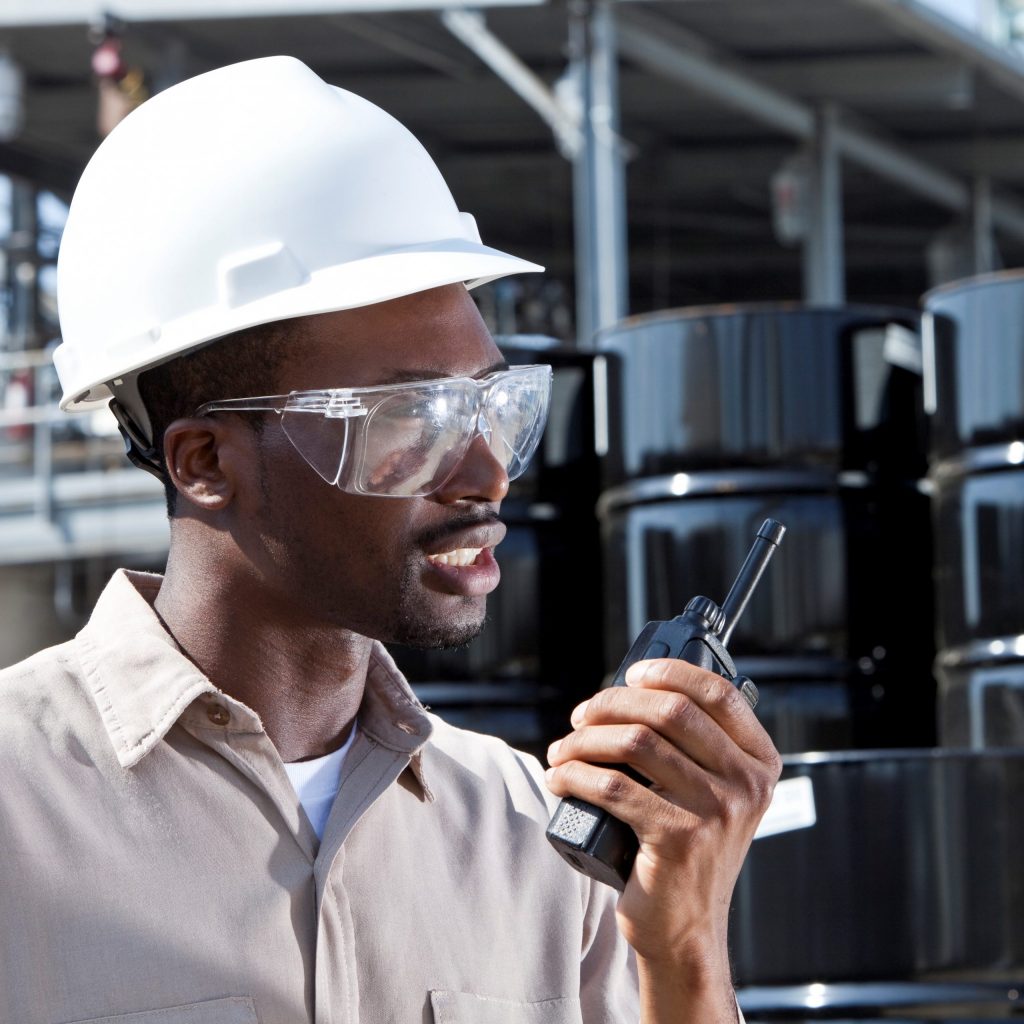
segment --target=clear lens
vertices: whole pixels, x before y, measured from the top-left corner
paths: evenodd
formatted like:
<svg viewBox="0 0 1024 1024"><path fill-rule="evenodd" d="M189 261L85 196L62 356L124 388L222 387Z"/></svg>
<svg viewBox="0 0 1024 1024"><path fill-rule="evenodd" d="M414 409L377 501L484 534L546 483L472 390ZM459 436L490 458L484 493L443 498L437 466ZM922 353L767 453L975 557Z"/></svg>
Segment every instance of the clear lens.
<svg viewBox="0 0 1024 1024"><path fill-rule="evenodd" d="M492 452L505 468L510 480L520 476L537 448L546 420L550 390L550 373L525 373L500 376L492 386L486 405L481 414L481 432L485 432Z"/></svg>
<svg viewBox="0 0 1024 1024"><path fill-rule="evenodd" d="M339 472L345 464L348 451L351 419L326 417L322 410L315 411L289 406L284 409L281 418L282 428L292 444L310 466L330 485L338 484Z"/></svg>
<svg viewBox="0 0 1024 1024"><path fill-rule="evenodd" d="M550 394L551 368L539 365L502 371L481 382L463 378L425 383L421 386L346 391L362 409L356 414L330 415L330 392L296 393L282 412L282 426L291 443L324 480L348 492L384 496L423 496L437 490L455 471L478 433L486 440L494 456L512 479L520 475L536 450L546 419Z"/></svg>
<svg viewBox="0 0 1024 1024"><path fill-rule="evenodd" d="M435 385L392 395L375 406L361 422L346 472L338 486L361 493L406 496L427 494L437 486L435 481L446 477L465 453L476 413L474 396L464 388Z"/></svg>

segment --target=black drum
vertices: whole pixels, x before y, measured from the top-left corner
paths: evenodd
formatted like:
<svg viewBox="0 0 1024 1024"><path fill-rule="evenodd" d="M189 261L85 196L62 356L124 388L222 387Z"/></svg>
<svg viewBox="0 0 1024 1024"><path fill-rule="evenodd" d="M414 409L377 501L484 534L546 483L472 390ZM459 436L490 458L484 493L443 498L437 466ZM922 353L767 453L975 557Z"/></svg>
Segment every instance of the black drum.
<svg viewBox="0 0 1024 1024"><path fill-rule="evenodd" d="M833 1024L866 1024L926 1024L944 1020L948 1024L988 1024L994 1019L1008 1019L1016 1014L1024 1001L1017 982L950 981L927 982L880 982L812 983L797 985L756 987L741 990L738 996L749 1024L771 1021L780 1024L829 1021Z"/></svg>
<svg viewBox="0 0 1024 1024"><path fill-rule="evenodd" d="M545 363L553 367L551 406L547 426L539 448L526 472L511 485L510 496L528 502L552 505L562 511L585 509L588 514L593 512L601 485L600 461L607 446L607 413L603 404L606 392L607 364L616 358L561 346L552 339L541 336L514 335L495 338L509 364Z"/></svg>
<svg viewBox="0 0 1024 1024"><path fill-rule="evenodd" d="M769 516L787 525L787 535L732 636L729 650L744 667L753 659L788 660L785 679L770 667L765 678L753 666L749 673L755 682L798 684L799 679L837 682L847 686L852 718L850 734L836 737L840 745L918 745L935 741L929 500L916 487L836 486L828 474L810 472L750 471L676 475L635 482L605 493L600 502L607 582L606 672L612 672L645 622L679 615L690 598L700 593L720 602L724 598L761 522ZM839 667L823 674L819 666L824 659Z"/></svg>
<svg viewBox="0 0 1024 1024"><path fill-rule="evenodd" d="M1005 443L1024 438L1024 271L1017 270L973 278L945 285L926 294L925 368L934 376L929 388L933 411L930 442L933 459L944 459L973 447Z"/></svg>
<svg viewBox="0 0 1024 1024"><path fill-rule="evenodd" d="M836 486L824 474L768 472L682 474L643 481L604 493L600 506L610 594L608 632L610 660L651 618L664 619L680 613L690 597L698 593L722 601L762 521L769 516L787 525L786 538L732 636L730 647L735 656L796 656L883 661L908 625L916 632L931 632L907 622L909 610L927 612L930 554L928 497L911 487L891 494L869 486Z"/></svg>
<svg viewBox="0 0 1024 1024"><path fill-rule="evenodd" d="M598 349L621 356L621 366L609 366L610 448L606 479L612 484L637 477L727 467L820 467L832 471L855 470L888 477L916 479L925 473L925 445L917 313L910 310L867 307L813 308L793 305L681 309L631 318L597 336Z"/></svg>
<svg viewBox="0 0 1024 1024"><path fill-rule="evenodd" d="M756 713L780 753L841 750L853 747L858 737L855 726L862 714L849 664L829 659L797 658L740 658L737 662L737 671L755 680L759 695Z"/></svg>
<svg viewBox="0 0 1024 1024"><path fill-rule="evenodd" d="M797 678L787 678L777 681L771 678L757 677L755 682L759 692L757 715L780 753L845 750L853 747L856 739L850 686L843 680L805 680Z"/></svg>
<svg viewBox="0 0 1024 1024"><path fill-rule="evenodd" d="M940 463L931 473L934 489L937 612L939 646L944 648L1009 635L1024 634L1024 442L972 450L957 459Z"/></svg>
<svg viewBox="0 0 1024 1024"><path fill-rule="evenodd" d="M500 737L515 747L542 759L551 740L569 730L562 694L552 687L506 680L499 683L447 683L425 682L412 684L414 692L425 706L455 726Z"/></svg>
<svg viewBox="0 0 1024 1024"><path fill-rule="evenodd" d="M785 757L784 779L805 775L812 780L816 825L754 840L738 883L731 918L732 950L737 978L741 986L792 985L816 982L969 979L999 982L1014 976L1020 982L1024 957L1024 891L1019 864L1024 842L1024 750L972 752L936 749L913 751L863 751Z"/></svg>
<svg viewBox="0 0 1024 1024"><path fill-rule="evenodd" d="M941 651L937 658L939 738L942 745L974 748L1024 747L1024 635L998 637Z"/></svg>

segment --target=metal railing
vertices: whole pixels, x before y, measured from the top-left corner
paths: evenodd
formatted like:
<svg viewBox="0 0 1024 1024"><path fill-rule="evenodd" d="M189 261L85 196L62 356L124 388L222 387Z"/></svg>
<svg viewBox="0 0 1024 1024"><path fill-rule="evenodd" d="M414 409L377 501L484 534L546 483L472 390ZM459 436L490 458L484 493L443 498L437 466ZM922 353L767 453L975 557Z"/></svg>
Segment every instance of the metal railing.
<svg viewBox="0 0 1024 1024"><path fill-rule="evenodd" d="M48 351L0 352L0 565L136 552L158 553L167 546L162 489L154 479L132 468L123 455L123 444L108 413L68 415L58 408L59 387Z"/></svg>

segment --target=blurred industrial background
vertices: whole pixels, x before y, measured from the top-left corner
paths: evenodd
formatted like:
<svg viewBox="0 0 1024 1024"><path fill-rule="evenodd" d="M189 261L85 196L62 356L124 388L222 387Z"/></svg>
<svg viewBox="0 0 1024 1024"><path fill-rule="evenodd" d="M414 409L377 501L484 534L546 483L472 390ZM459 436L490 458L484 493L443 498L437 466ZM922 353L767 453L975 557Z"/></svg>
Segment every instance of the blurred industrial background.
<svg viewBox="0 0 1024 1024"><path fill-rule="evenodd" d="M0 0L0 666L76 633L115 566L160 570L168 535L161 487L125 462L111 416L67 417L57 411L55 264L66 207L80 172L101 138L146 97L192 74L248 58L286 52L393 113L423 141L489 243L547 266L543 277L502 280L474 294L511 362L550 362L555 368L554 408L542 451L504 506L510 534L497 552L504 576L484 635L463 652L394 652L423 699L442 715L538 752L564 730L568 710L608 677L645 621L675 615L695 593L721 600L763 518L778 517L790 532L730 644L740 668L759 683L762 719L786 757L785 779L808 778L815 812L797 828L755 841L735 899L732 947L748 1021L983 1021L1024 1011L1024 513L1024 270L1024 177L1024 0L478 0L472 6L436 0Z"/></svg>

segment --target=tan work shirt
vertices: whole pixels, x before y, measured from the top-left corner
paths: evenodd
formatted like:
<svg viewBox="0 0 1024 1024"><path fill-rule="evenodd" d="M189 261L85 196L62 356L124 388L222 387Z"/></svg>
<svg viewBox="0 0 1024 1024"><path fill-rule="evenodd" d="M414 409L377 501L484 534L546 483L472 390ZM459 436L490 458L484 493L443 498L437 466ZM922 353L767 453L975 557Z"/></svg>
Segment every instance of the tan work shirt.
<svg viewBox="0 0 1024 1024"><path fill-rule="evenodd" d="M127 1024L615 1024L638 1020L635 969L614 921L614 892L566 867L543 837L552 802L537 762L492 738L457 730L424 710L382 647L375 650L355 741L320 844L256 713L215 688L178 649L151 608L161 577L116 573L79 636L0 674L0 1024L61 1024L82 1021Z"/></svg>

